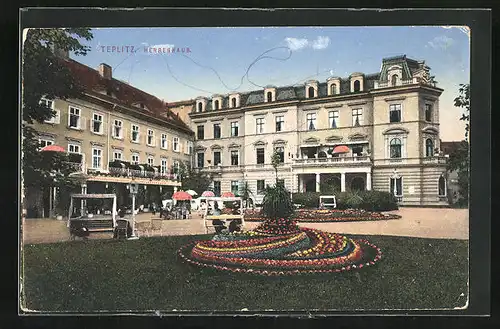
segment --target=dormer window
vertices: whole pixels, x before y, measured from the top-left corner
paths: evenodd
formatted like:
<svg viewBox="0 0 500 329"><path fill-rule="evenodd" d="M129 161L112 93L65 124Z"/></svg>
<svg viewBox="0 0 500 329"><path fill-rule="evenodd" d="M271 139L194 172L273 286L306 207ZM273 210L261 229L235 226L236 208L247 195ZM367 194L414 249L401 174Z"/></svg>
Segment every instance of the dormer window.
<svg viewBox="0 0 500 329"><path fill-rule="evenodd" d="M354 83L354 92L359 92L360 90L360 82L359 80L355 80Z"/></svg>
<svg viewBox="0 0 500 329"><path fill-rule="evenodd" d="M231 100L231 106L232 108L236 108L237 107L236 103L237 105L236 99L234 96Z"/></svg>
<svg viewBox="0 0 500 329"><path fill-rule="evenodd" d="M330 87L330 94L333 95L337 94L337 91L336 84L332 84Z"/></svg>
<svg viewBox="0 0 500 329"><path fill-rule="evenodd" d="M315 93L314 86L313 88L312 86L308 88L308 96L309 98L313 98L315 97Z"/></svg>
<svg viewBox="0 0 500 329"><path fill-rule="evenodd" d="M218 110L219 108L219 100L215 100L214 103L214 110Z"/></svg>
<svg viewBox="0 0 500 329"><path fill-rule="evenodd" d="M203 106L204 105L200 102L199 102L197 107L197 111L200 112L202 112Z"/></svg>
<svg viewBox="0 0 500 329"><path fill-rule="evenodd" d="M396 86L397 84L398 79L398 75L397 74L393 74L395 75L392 75L391 80L391 86Z"/></svg>
<svg viewBox="0 0 500 329"><path fill-rule="evenodd" d="M204 97L200 97L196 99L196 112L200 113L206 110L207 102L208 100Z"/></svg>
<svg viewBox="0 0 500 329"><path fill-rule="evenodd" d="M272 92L268 91L270 92L267 92L267 97L266 95L267 99L267 102L271 102L273 101Z"/></svg>

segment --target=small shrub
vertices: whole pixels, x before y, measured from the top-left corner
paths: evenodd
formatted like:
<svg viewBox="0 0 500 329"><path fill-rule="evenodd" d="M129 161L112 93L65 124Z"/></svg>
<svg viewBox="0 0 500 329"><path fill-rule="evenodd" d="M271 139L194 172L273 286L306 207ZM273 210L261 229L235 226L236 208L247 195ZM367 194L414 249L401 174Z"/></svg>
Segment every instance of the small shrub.
<svg viewBox="0 0 500 329"><path fill-rule="evenodd" d="M389 211L398 209L398 204L396 198L392 194L388 192L376 191L364 191L360 192L343 192L337 195L337 208L341 210L351 208L358 209L362 209L368 211Z"/></svg>
<svg viewBox="0 0 500 329"><path fill-rule="evenodd" d="M283 185L279 184L273 187L266 187L264 196L262 206L261 214L267 218L275 220L282 218L288 219L294 212L294 207L291 199L290 194Z"/></svg>
<svg viewBox="0 0 500 329"><path fill-rule="evenodd" d="M319 197L322 193L314 192L305 192L303 193L294 193L292 197L293 201L293 203L298 204L300 204L306 208L317 208L319 205Z"/></svg>

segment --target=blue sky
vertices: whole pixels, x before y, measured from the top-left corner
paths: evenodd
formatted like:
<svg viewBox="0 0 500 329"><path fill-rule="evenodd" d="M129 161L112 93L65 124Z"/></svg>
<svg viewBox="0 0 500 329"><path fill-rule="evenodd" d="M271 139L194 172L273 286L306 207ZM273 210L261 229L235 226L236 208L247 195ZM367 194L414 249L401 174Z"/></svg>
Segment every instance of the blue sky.
<svg viewBox="0 0 500 329"><path fill-rule="evenodd" d="M439 87L445 90L440 99L441 139L446 140L463 140L463 124L459 119L462 110L453 107L453 100L457 93L459 83L469 83L469 65L470 47L467 29L462 27L343 27L211 28L114 28L92 29L94 37L89 44L93 50L85 56L72 56L72 58L96 69L101 62L113 66L113 76L134 86L169 102L211 95L217 93L224 94L235 90L240 91L254 90L269 84L277 86L299 84L309 79L324 81L331 75L346 77L353 72L375 73L380 70L382 58L405 54L410 58L425 61L431 68L431 75L435 75ZM190 53L150 54L144 51L144 46L160 46L190 49ZM135 46L136 53L128 52L107 51L107 46ZM267 50L266 56L251 66L248 75L249 81L244 76L249 66Z"/></svg>

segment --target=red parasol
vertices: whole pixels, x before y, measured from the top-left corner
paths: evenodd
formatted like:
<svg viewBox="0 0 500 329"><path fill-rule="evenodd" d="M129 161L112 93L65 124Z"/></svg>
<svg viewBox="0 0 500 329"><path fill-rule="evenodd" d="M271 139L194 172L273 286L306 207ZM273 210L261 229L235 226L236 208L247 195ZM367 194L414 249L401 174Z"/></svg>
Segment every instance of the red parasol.
<svg viewBox="0 0 500 329"><path fill-rule="evenodd" d="M202 193L202 197L213 197L215 196L214 192L210 191L205 191Z"/></svg>
<svg viewBox="0 0 500 329"><path fill-rule="evenodd" d="M65 152L64 148L60 146L56 145L47 145L40 150L42 151L46 151L61 152Z"/></svg>
<svg viewBox="0 0 500 329"><path fill-rule="evenodd" d="M175 192L172 197L173 199L178 201L191 200L192 198L192 197L189 193L182 191L177 191L179 192Z"/></svg>
<svg viewBox="0 0 500 329"><path fill-rule="evenodd" d="M231 192L226 192L222 193L221 197L235 197L235 195Z"/></svg>
<svg viewBox="0 0 500 329"><path fill-rule="evenodd" d="M350 151L349 147L344 145L339 145L341 146L337 146L333 149L333 153L339 154L340 153L348 153Z"/></svg>

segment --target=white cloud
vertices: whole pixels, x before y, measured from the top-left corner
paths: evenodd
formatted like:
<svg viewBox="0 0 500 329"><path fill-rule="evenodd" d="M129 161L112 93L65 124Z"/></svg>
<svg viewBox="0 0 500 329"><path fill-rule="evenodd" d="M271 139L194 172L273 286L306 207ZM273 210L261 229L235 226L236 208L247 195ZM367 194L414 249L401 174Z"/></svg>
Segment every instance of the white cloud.
<svg viewBox="0 0 500 329"><path fill-rule="evenodd" d="M454 40L444 35L442 36L438 36L434 38L430 41L428 43L429 46L435 49L441 49L445 50L450 47L454 44Z"/></svg>
<svg viewBox="0 0 500 329"><path fill-rule="evenodd" d="M312 48L318 50L324 49L328 47L330 43L330 38L328 37L319 36L317 39L312 42Z"/></svg>
<svg viewBox="0 0 500 329"><path fill-rule="evenodd" d="M292 38L288 37L284 39L288 47L293 51L297 51L306 48L311 48L315 50L320 50L324 49L328 47L330 43L330 37L319 36L314 40L310 40L303 38Z"/></svg>
<svg viewBox="0 0 500 329"><path fill-rule="evenodd" d="M309 42L307 39L287 38L289 37L285 38L285 42L286 42L288 47L293 51L296 51L304 48L308 46Z"/></svg>

